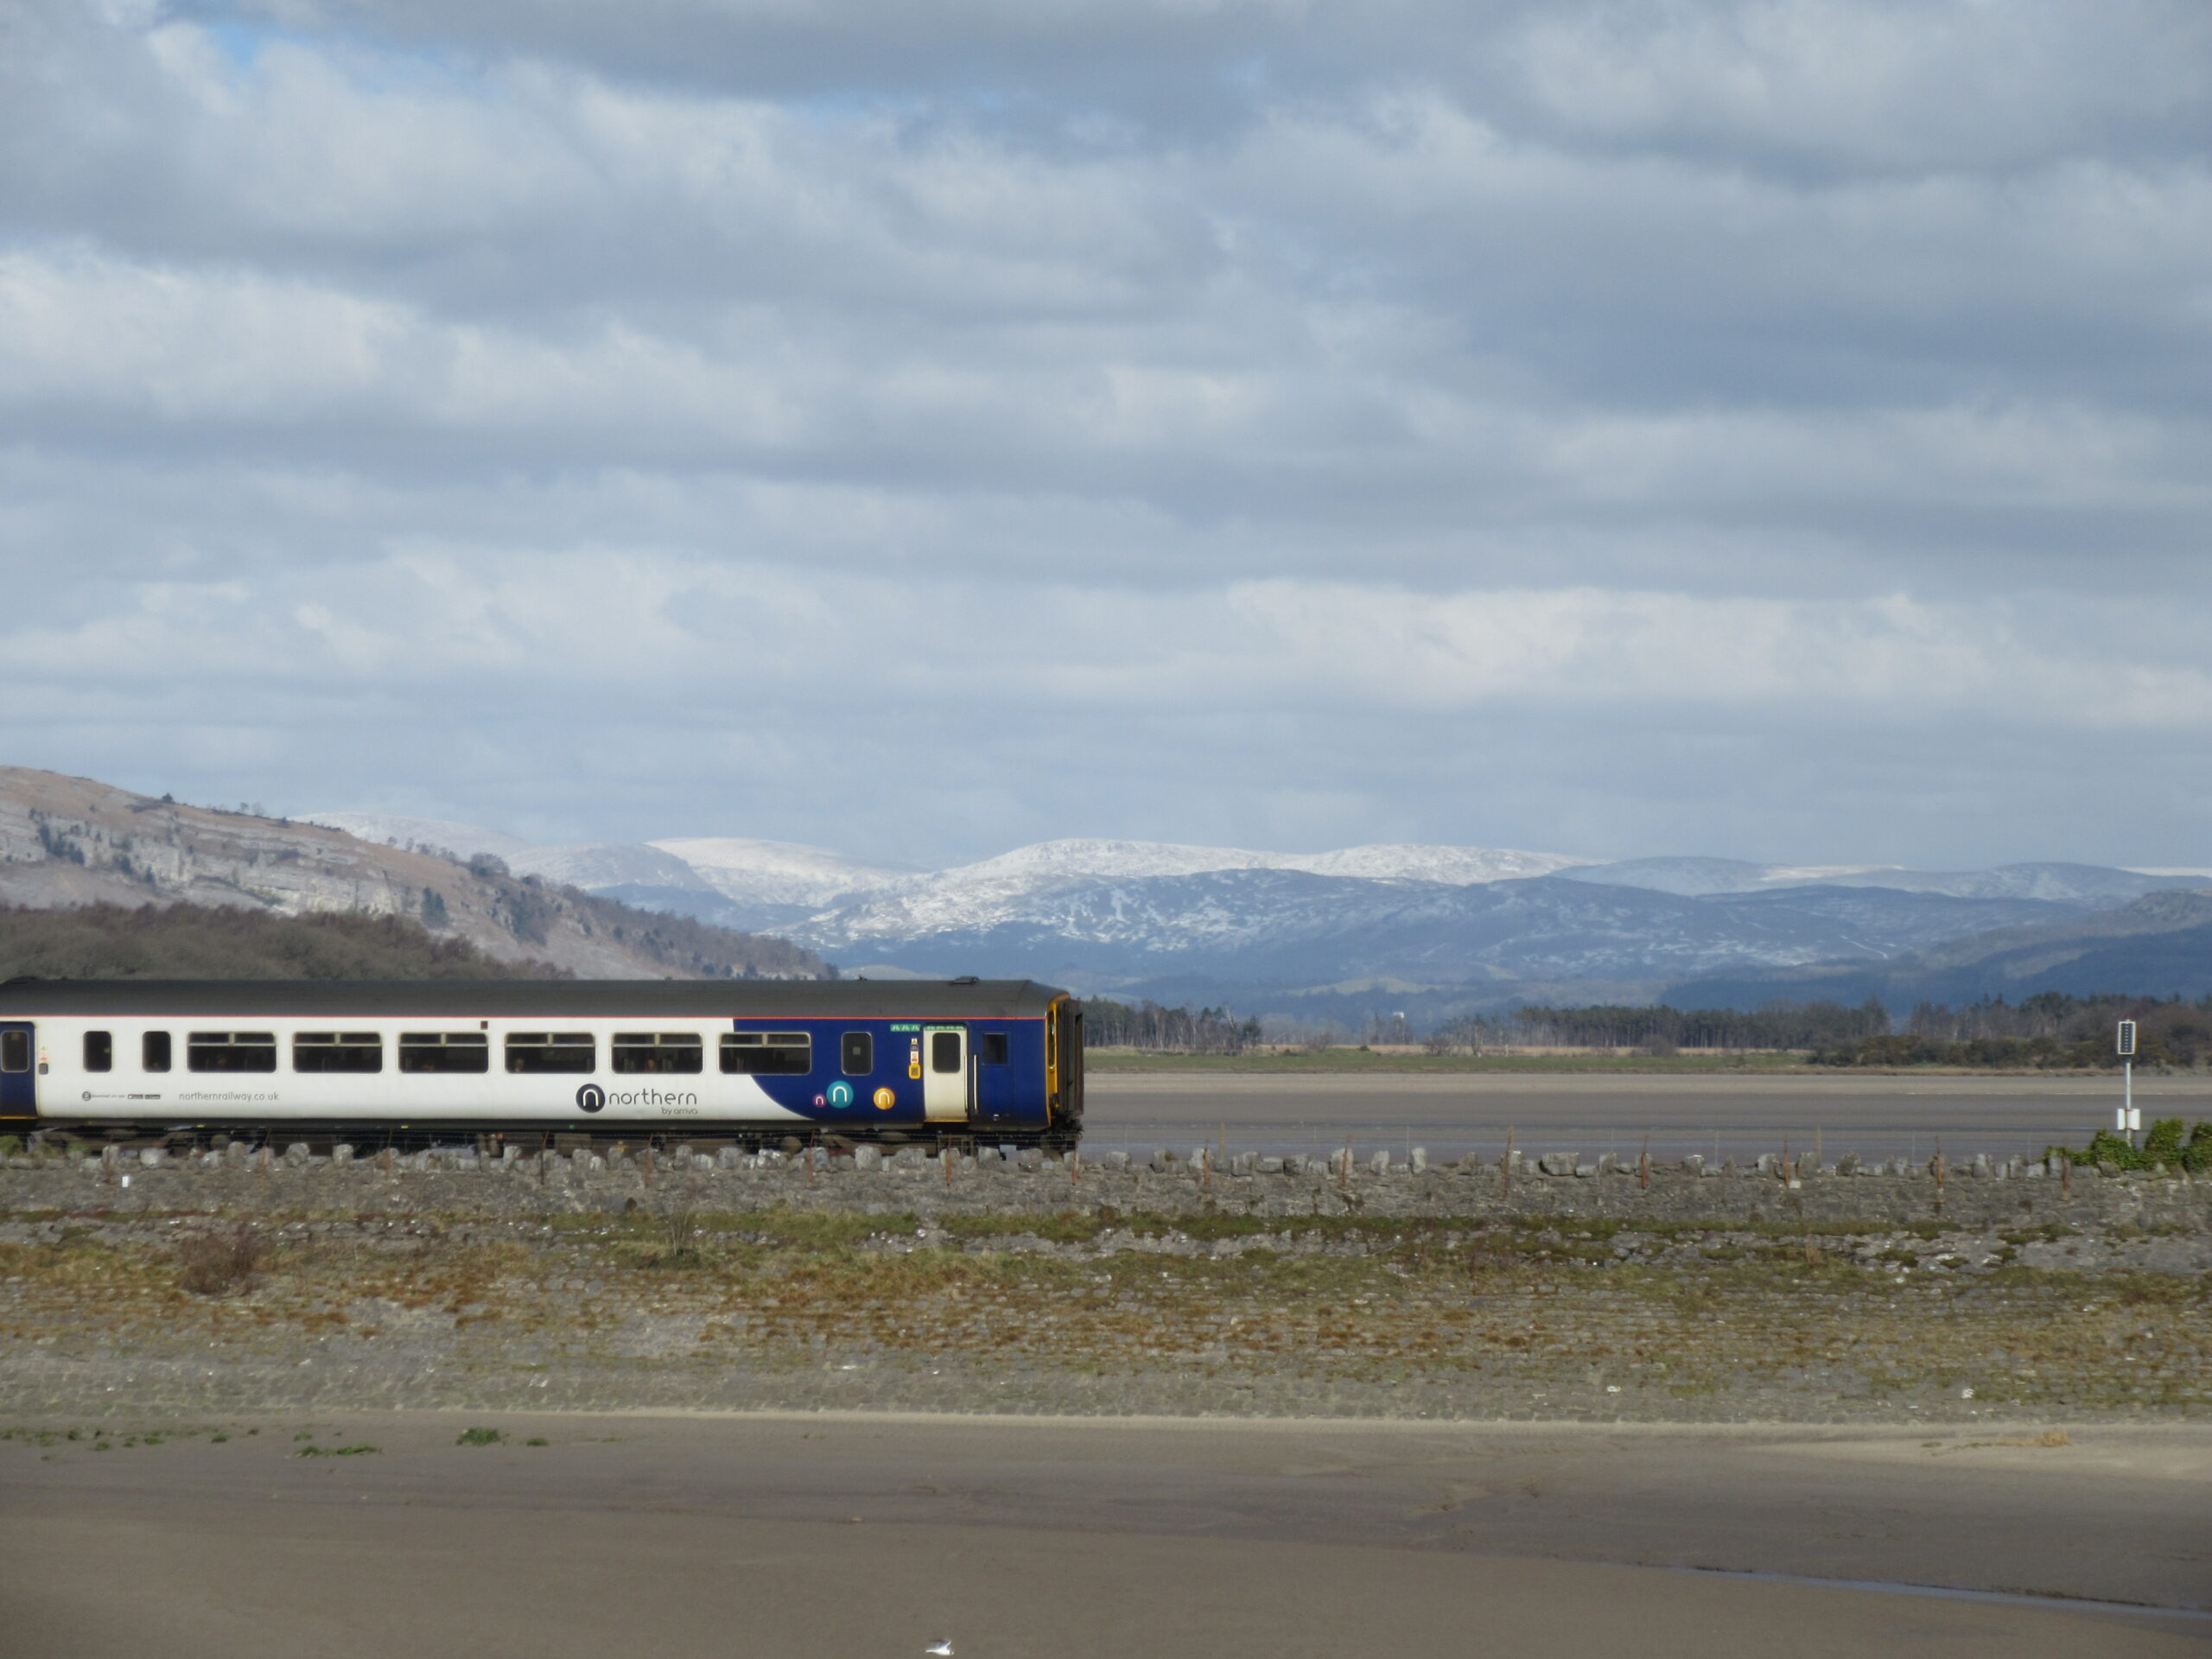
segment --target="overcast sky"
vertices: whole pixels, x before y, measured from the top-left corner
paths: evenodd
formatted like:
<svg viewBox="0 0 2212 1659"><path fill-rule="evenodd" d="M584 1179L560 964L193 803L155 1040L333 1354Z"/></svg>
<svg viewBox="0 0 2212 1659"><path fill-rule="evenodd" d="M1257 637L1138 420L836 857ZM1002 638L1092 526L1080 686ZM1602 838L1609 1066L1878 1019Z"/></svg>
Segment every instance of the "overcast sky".
<svg viewBox="0 0 2212 1659"><path fill-rule="evenodd" d="M0 0L0 712L6 759L205 801L420 812L554 841L747 834L933 865L1053 836L1119 836L1305 850L1377 840L1967 867L2042 856L2155 866L2212 862L2212 10L2198 0Z"/></svg>

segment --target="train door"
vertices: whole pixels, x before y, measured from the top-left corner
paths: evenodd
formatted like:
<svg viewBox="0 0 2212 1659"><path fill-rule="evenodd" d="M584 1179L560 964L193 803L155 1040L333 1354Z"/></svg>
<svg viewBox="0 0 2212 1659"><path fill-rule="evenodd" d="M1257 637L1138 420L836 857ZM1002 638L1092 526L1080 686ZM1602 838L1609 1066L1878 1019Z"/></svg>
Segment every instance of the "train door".
<svg viewBox="0 0 2212 1659"><path fill-rule="evenodd" d="M924 1101L926 1122L966 1122L970 1115L970 1071L967 1029L961 1026L931 1026L924 1031Z"/></svg>
<svg viewBox="0 0 2212 1659"><path fill-rule="evenodd" d="M29 1022L0 1022L0 1118L30 1118L37 1113L33 1059L35 1050L35 1027Z"/></svg>

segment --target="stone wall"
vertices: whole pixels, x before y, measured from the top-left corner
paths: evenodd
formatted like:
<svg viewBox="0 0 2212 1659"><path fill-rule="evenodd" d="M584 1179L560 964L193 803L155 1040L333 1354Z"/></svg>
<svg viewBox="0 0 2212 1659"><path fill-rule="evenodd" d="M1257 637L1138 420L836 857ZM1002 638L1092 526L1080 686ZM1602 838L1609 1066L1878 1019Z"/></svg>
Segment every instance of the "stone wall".
<svg viewBox="0 0 2212 1659"><path fill-rule="evenodd" d="M489 1156L449 1152L312 1154L307 1146L250 1147L237 1142L220 1151L178 1155L149 1148L8 1160L0 1172L0 1206L10 1211L455 1211L488 1215L640 1210L790 1208L922 1216L1109 1211L1168 1217L1526 1218L1556 1217L1715 1227L1805 1224L1849 1231L1933 1224L1958 1228L2212 1231L2212 1181L1972 1159L1954 1165L1784 1167L1776 1160L1713 1167L1694 1158L1663 1166L1548 1155L1502 1170L1496 1162L1432 1166L1417 1147L1410 1158L1276 1159L1200 1148L1134 1161L1125 1154L1056 1159L1033 1150L936 1157L918 1147L848 1154L636 1150Z"/></svg>

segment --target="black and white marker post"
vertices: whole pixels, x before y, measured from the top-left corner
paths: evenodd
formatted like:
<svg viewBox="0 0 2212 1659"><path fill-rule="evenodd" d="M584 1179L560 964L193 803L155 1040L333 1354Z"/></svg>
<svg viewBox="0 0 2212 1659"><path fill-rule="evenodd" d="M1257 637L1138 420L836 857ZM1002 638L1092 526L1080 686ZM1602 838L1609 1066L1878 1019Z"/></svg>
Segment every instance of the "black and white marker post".
<svg viewBox="0 0 2212 1659"><path fill-rule="evenodd" d="M2132 1019L2118 1021L2116 1048L2124 1063L2124 1102L2117 1110L2117 1128L2133 1147L2135 1134L2140 1128L2139 1110L2133 1106L2132 1091L2133 1058L2136 1052L2137 1022Z"/></svg>

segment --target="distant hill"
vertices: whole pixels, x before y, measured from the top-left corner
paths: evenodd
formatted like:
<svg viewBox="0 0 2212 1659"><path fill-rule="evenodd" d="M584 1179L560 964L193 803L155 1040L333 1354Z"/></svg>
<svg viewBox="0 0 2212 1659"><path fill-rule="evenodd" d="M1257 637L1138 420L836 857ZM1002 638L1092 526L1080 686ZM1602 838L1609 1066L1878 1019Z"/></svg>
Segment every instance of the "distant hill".
<svg viewBox="0 0 2212 1659"><path fill-rule="evenodd" d="M2044 991L2196 999L2212 994L2212 889L2156 892L2126 906L2067 921L1972 933L1877 966L1837 965L1812 970L1730 974L1681 981L1669 987L1663 999L1677 1006L1754 1007L1763 1001L1834 999L1854 1003L1872 995L1896 1010L1923 1001L1960 1006L1993 996L2013 1001Z"/></svg>
<svg viewBox="0 0 2212 1659"><path fill-rule="evenodd" d="M0 904L41 910L111 904L126 909L185 905L289 917L325 913L414 920L433 938L456 942L507 968L536 963L584 977L818 977L825 971L818 957L785 940L720 929L687 918L639 909L532 875L516 876L498 856L481 851L464 864L438 851L374 844L334 828L141 796L91 780L23 768L0 768Z"/></svg>
<svg viewBox="0 0 2212 1659"><path fill-rule="evenodd" d="M1838 960L1871 961L1992 926L2076 918L2078 907L2032 899L1966 899L1878 889L1815 887L1700 898L1550 877L1469 884L1331 876L1281 869L1243 869L1071 885L995 906L984 928L938 927L901 937L879 906L818 919L810 935L844 959L931 973L1007 971L1107 990L1190 976L1230 983L1322 986L1357 978L1387 978L1424 986L1492 984L1506 994L1522 982L1630 985L1737 968L1802 967Z"/></svg>
<svg viewBox="0 0 2212 1659"><path fill-rule="evenodd" d="M60 910L0 906L0 978L24 976L56 979L150 978L288 980L550 978L566 976L544 963L499 960L459 938L435 937L417 921L398 917L327 912L287 917L235 906L96 905Z"/></svg>

